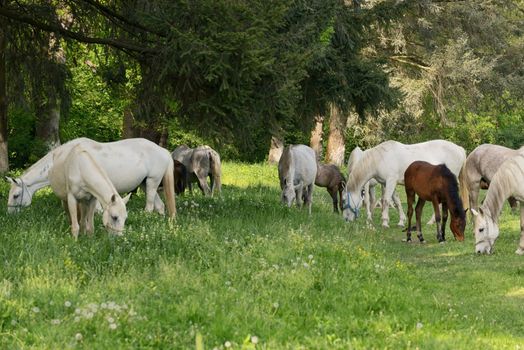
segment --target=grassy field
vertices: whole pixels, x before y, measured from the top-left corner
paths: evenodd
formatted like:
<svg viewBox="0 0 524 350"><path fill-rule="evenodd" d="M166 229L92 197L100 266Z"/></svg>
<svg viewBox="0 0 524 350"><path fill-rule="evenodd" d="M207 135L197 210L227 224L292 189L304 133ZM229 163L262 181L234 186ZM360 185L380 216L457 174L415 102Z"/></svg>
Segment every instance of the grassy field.
<svg viewBox="0 0 524 350"><path fill-rule="evenodd" d="M524 349L524 258L513 254L518 244L519 218L505 207L501 221L501 234L492 256L475 255L471 224L467 229L465 243L456 242L449 231L447 244L437 244L434 227L424 227L427 245L403 243L404 233L394 225L399 217L390 209L393 227L385 230L379 227L380 212L375 212L376 231L369 229L362 218L350 225L331 212L331 200L324 188L316 188L312 216L295 208L285 208L280 203L276 167L227 163L223 167L223 194L221 198L205 198L198 193L177 197L178 219L174 225L158 215L143 213L144 195L131 198L125 238L106 235L98 216L94 237L81 236L77 242L71 238L67 219L56 197L49 191L38 192L30 208L13 217L6 214L7 183L0 184L0 349L132 349L229 349ZM427 204L424 214L428 220L432 210Z"/></svg>

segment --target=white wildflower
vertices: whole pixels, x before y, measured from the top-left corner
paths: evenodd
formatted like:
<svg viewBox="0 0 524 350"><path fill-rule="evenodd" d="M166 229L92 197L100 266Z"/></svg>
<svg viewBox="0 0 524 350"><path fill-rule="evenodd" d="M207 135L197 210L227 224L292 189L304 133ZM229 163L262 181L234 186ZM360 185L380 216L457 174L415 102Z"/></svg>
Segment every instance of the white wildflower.
<svg viewBox="0 0 524 350"><path fill-rule="evenodd" d="M82 334L80 333L76 333L75 338L77 341L81 341L83 338Z"/></svg>
<svg viewBox="0 0 524 350"><path fill-rule="evenodd" d="M35 313L39 313L40 311L39 307L36 307L36 306L32 308L32 311Z"/></svg>
<svg viewBox="0 0 524 350"><path fill-rule="evenodd" d="M257 344L259 340L257 336L253 336L251 337L251 341L253 344Z"/></svg>
<svg viewBox="0 0 524 350"><path fill-rule="evenodd" d="M231 343L230 341L226 341L224 344L224 345L226 348L230 348L232 344Z"/></svg>
<svg viewBox="0 0 524 350"><path fill-rule="evenodd" d="M65 301L64 304L64 306L68 308L71 307L72 303L69 301Z"/></svg>

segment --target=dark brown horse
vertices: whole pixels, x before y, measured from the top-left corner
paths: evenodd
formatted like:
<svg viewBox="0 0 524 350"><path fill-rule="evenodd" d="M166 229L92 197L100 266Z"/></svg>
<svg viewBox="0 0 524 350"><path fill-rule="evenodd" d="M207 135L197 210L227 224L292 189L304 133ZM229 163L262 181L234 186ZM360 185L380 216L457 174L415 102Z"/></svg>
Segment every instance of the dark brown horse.
<svg viewBox="0 0 524 350"><path fill-rule="evenodd" d="M340 204L340 210L343 211L342 204L342 192L345 187L346 181L344 177L337 166L332 164L318 164L317 174L315 180L315 185L322 187L326 187L328 192L332 198L333 204L334 212L338 212L338 207ZM337 199L337 192L339 197Z"/></svg>
<svg viewBox="0 0 524 350"><path fill-rule="evenodd" d="M407 241L411 242L411 221L413 213L413 204L415 200L415 195L419 196L416 208L416 227L417 235L420 241L424 242L421 230L421 218L422 210L426 201L431 201L433 205L437 227L437 238L439 242L445 242L445 228L449 211L451 215L450 227L456 239L460 241L464 241L464 232L466 224L466 215L459 194L458 183L455 175L443 164L435 165L422 161L414 161L406 170L404 176L404 180L408 206L408 218ZM439 208L440 202L442 205L442 226L441 223L441 216Z"/></svg>

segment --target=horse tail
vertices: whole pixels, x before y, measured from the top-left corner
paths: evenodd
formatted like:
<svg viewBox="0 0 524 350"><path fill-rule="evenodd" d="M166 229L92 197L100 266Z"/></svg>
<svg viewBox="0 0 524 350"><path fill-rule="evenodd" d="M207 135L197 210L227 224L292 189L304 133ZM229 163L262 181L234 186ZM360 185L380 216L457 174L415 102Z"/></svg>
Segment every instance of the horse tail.
<svg viewBox="0 0 524 350"><path fill-rule="evenodd" d="M168 209L169 217L174 219L176 215L175 191L174 170L174 162L170 156L168 166L164 174L163 179L163 185L166 204Z"/></svg>
<svg viewBox="0 0 524 350"><path fill-rule="evenodd" d="M466 167L467 163L467 159L463 164L459 173L459 180L460 195L463 205L464 209L466 210L470 207L469 200L469 195L467 171Z"/></svg>
<svg viewBox="0 0 524 350"><path fill-rule="evenodd" d="M211 194L212 196L216 189L219 195L221 192L221 162L219 154L215 151L211 149L208 153L209 158L210 162L210 169L212 174L213 180L213 185L211 190Z"/></svg>

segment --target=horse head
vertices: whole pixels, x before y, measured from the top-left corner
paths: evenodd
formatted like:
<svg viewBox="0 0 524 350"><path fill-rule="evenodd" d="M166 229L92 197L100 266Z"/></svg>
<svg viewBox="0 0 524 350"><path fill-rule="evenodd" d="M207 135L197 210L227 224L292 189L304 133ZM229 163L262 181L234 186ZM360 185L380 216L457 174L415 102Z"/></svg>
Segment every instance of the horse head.
<svg viewBox="0 0 524 350"><path fill-rule="evenodd" d="M292 204L295 199L296 195L292 180L290 184L287 179L283 179L283 186L281 197L282 202L288 206L290 208Z"/></svg>
<svg viewBox="0 0 524 350"><path fill-rule="evenodd" d="M130 198L130 194L123 198L113 193L109 203L104 210L102 220L103 220L103 224L109 232L118 236L124 235L123 234L124 227L127 216L126 204Z"/></svg>
<svg viewBox="0 0 524 350"><path fill-rule="evenodd" d="M8 213L11 214L19 211L21 207L28 207L31 203L31 195L25 183L20 178L16 178L6 177L5 179L11 183L11 187L9 192L8 201Z"/></svg>
<svg viewBox="0 0 524 350"><path fill-rule="evenodd" d="M475 251L478 253L482 253L491 254L493 251L493 247L495 242L499 235L499 228L497 223L495 223L490 214L487 210L480 208L478 210L470 209L474 216Z"/></svg>
<svg viewBox="0 0 524 350"><path fill-rule="evenodd" d="M363 195L362 191L354 192L349 191L346 186L346 189L342 193L342 210L344 219L348 222L355 220L359 214L359 210L362 205L363 201Z"/></svg>
<svg viewBox="0 0 524 350"><path fill-rule="evenodd" d="M462 218L461 216L452 217L450 222L450 226L451 230L458 241L464 241L464 233L466 225L466 218L465 214Z"/></svg>

